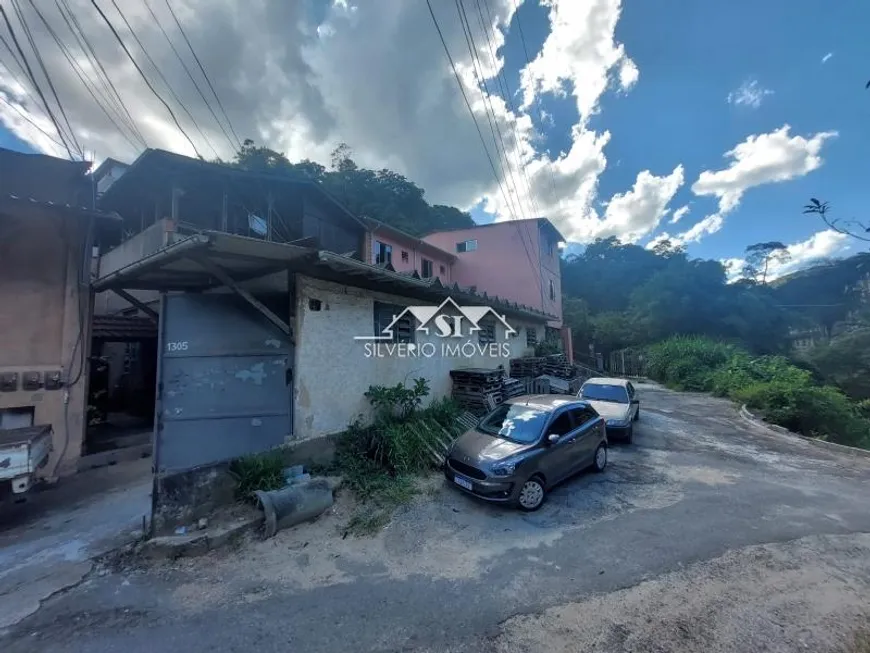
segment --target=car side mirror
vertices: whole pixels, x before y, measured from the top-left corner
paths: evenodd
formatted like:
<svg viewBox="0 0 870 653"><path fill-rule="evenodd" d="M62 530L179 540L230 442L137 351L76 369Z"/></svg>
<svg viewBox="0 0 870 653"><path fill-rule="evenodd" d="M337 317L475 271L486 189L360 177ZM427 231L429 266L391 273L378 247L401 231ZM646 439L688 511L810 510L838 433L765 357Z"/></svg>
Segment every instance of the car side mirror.
<svg viewBox="0 0 870 653"><path fill-rule="evenodd" d="M553 433L553 434L548 435L547 439L550 444L554 444L558 442L560 438L561 437L557 434Z"/></svg>
<svg viewBox="0 0 870 653"><path fill-rule="evenodd" d="M632 405L639 405L639 399L632 399L631 402Z"/></svg>

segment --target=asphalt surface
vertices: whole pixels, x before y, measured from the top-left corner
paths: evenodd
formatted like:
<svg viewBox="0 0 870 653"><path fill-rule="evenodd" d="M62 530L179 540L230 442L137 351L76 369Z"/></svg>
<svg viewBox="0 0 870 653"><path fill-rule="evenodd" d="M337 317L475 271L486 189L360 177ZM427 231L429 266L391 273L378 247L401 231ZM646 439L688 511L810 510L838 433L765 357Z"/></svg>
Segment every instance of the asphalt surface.
<svg viewBox="0 0 870 653"><path fill-rule="evenodd" d="M146 568L96 571L79 586L44 602L42 608L0 637L0 650L10 652L59 651L149 653L156 651L392 651L489 650L508 618L539 614L552 607L627 588L750 545L788 542L807 536L870 533L870 458L822 448L793 437L769 433L743 422L730 402L699 395L678 394L652 386L640 386L641 412L633 446L613 445L607 470L602 474L584 474L554 490L542 510L529 515L485 505L438 482L373 539L341 538L341 512L259 543L207 558Z"/></svg>

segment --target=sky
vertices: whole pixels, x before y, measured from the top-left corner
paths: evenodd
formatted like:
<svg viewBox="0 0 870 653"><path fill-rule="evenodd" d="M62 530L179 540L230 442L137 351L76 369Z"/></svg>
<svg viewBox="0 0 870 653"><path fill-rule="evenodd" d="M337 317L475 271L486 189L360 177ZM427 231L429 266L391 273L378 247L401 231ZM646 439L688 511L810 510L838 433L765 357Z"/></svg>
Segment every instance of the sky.
<svg viewBox="0 0 870 653"><path fill-rule="evenodd" d="M848 255L867 248L800 211L811 196L829 201L834 217L862 219L866 194L870 61L870 4L859 0L765 0L634 2L615 0L431 0L432 14L425 0L122 0L97 2L166 106L152 93L90 0L35 4L13 0L3 5L20 44L49 100L53 101L23 25L27 25L66 114L56 118L89 158L132 161L146 144L192 155L231 157L239 139L252 138L297 160L308 158L326 164L337 143L348 142L359 165L396 170L424 188L428 201L467 208L479 222L547 216L562 231L573 253L596 238L609 236L651 247L667 237L694 256L722 260L739 270L746 245L777 240L789 246L791 260L774 264L774 277L824 258ZM0 147L68 156L21 67L0 41ZM214 89L213 95L183 37L187 36ZM0 21L0 35L15 50L10 33Z"/></svg>

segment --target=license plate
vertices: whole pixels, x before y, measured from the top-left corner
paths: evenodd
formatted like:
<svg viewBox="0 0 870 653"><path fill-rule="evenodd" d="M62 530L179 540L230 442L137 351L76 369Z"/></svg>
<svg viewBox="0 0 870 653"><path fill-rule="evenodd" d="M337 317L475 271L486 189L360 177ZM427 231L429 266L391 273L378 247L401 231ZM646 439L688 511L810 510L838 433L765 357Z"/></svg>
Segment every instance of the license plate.
<svg viewBox="0 0 870 653"><path fill-rule="evenodd" d="M456 476L454 480L456 484L470 491L474 490L471 482L463 478Z"/></svg>

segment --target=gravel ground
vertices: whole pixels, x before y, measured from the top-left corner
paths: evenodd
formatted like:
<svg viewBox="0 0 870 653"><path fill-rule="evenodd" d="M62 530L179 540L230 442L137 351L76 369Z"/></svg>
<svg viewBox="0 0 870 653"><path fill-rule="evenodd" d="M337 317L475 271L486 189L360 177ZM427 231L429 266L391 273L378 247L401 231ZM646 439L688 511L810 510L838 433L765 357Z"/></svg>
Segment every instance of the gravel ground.
<svg viewBox="0 0 870 653"><path fill-rule="evenodd" d="M355 505L345 496L317 522L279 533L275 538L200 558L136 569L102 570L73 590L45 602L42 609L0 638L0 651L152 652L156 651L378 651L742 651L839 651L870 616L870 511L867 507L870 459L820 448L795 438L767 433L742 421L729 402L643 386L641 417L632 446L614 446L605 474L585 474L553 491L543 509L531 515L483 504L452 489L439 477L430 479L415 502L401 509L387 527L371 538L341 537Z"/></svg>

